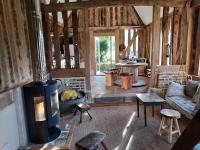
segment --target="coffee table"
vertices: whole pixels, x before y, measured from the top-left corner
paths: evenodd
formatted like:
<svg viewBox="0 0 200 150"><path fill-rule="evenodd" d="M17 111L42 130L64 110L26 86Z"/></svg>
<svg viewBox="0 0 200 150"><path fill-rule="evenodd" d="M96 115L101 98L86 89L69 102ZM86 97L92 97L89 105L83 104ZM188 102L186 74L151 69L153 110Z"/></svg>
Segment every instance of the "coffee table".
<svg viewBox="0 0 200 150"><path fill-rule="evenodd" d="M147 126L147 122L146 109L147 106L152 106L152 115L154 118L154 106L160 105L162 110L163 105L165 102L166 101L155 93L142 93L140 94L136 94L137 98L137 106L138 118L139 116L139 102L142 102L144 106L144 115L145 127Z"/></svg>

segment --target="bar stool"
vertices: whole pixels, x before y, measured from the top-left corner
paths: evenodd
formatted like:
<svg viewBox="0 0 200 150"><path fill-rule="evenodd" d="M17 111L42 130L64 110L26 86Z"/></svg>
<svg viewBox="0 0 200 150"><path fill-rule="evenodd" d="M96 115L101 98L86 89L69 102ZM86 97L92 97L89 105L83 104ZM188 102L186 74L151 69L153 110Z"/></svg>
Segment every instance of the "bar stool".
<svg viewBox="0 0 200 150"><path fill-rule="evenodd" d="M171 109L162 109L160 112L162 117L159 130L158 133L161 137L161 130L163 130L167 132L168 136L168 142L171 143L172 141L172 135L174 134L178 134L180 136L181 134L178 122L178 120L181 116L181 115L178 111ZM176 126L172 126L174 125L173 123L175 123L175 125ZM174 131L173 128L173 127L174 127Z"/></svg>
<svg viewBox="0 0 200 150"><path fill-rule="evenodd" d="M132 87L132 82L133 78L132 80L132 74L128 73L122 73L120 74L121 82L121 88L126 90Z"/></svg>

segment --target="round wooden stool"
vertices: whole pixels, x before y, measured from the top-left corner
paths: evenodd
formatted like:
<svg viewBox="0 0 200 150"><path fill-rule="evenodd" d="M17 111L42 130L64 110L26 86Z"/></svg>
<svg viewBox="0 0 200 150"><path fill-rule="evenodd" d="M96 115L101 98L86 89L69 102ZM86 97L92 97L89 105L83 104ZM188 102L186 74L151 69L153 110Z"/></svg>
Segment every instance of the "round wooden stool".
<svg viewBox="0 0 200 150"><path fill-rule="evenodd" d="M168 142L171 143L172 141L172 135L178 133L179 137L181 135L180 128L179 129L178 119L179 119L181 115L178 111L171 109L162 109L160 112L162 117L159 130L158 133L161 137L161 130L163 130L167 132L168 136ZM173 123L175 123L175 126L173 126Z"/></svg>
<svg viewBox="0 0 200 150"><path fill-rule="evenodd" d="M133 78L132 80L132 74L126 73L122 73L120 74L121 82L121 88L126 90L131 88L132 86L132 82Z"/></svg>
<svg viewBox="0 0 200 150"><path fill-rule="evenodd" d="M105 78L106 81L105 82L107 87L109 87L113 86L114 82L114 75L113 71L105 71L104 74L105 72L105 76L106 80Z"/></svg>

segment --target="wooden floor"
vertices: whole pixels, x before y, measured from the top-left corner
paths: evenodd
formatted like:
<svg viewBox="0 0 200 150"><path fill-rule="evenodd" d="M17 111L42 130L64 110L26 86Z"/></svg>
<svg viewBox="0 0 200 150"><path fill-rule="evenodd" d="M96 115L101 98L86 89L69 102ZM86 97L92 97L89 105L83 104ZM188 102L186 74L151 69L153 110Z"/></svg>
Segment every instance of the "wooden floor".
<svg viewBox="0 0 200 150"><path fill-rule="evenodd" d="M132 95L136 95L138 93L142 93L147 92L149 82L149 78L147 77L139 76L139 79L145 80L147 83L147 85L146 86L136 87L131 87L133 88L126 90L120 88L122 87L115 85L111 87L106 87L105 84L105 76L91 76L91 95L93 99L98 99L98 102L103 102L107 101L108 98L110 102L112 99L110 98L117 98L118 101L122 100L118 98L125 96L126 98L127 94Z"/></svg>
<svg viewBox="0 0 200 150"><path fill-rule="evenodd" d="M141 104L140 108L140 118L137 117L137 113L136 104L129 105L116 106L92 107L91 113L93 117L93 120L89 120L89 117L86 115L84 115L82 124L79 124L79 113L75 116L71 115L66 116L61 118L61 124L66 124L66 123L70 124L74 126L74 130L70 149L74 150L75 142L92 131L97 130L104 132L107 136L105 142L109 148L109 150L170 150L174 143L177 139L177 137L173 137L173 143L169 144L166 139L166 135L161 137L157 134L160 122L160 117L159 112L160 107L156 107L154 119L151 115L151 110L149 107L147 110L147 114L148 126L144 128L143 108ZM179 122L182 132L188 123L190 121L184 118L180 118ZM101 147L98 149L102 149Z"/></svg>

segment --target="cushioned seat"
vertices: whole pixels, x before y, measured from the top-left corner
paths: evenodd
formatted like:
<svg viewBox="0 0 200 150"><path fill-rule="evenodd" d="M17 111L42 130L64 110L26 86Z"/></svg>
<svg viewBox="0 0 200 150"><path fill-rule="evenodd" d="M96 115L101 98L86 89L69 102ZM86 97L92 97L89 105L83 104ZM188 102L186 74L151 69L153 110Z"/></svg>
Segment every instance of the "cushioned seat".
<svg viewBox="0 0 200 150"><path fill-rule="evenodd" d="M192 119L195 114L196 114L197 110L195 108L195 104L191 99L190 97L184 96L173 96L171 97L166 97L166 99L167 103L171 105L171 106L176 108L177 109L188 118L191 119Z"/></svg>

